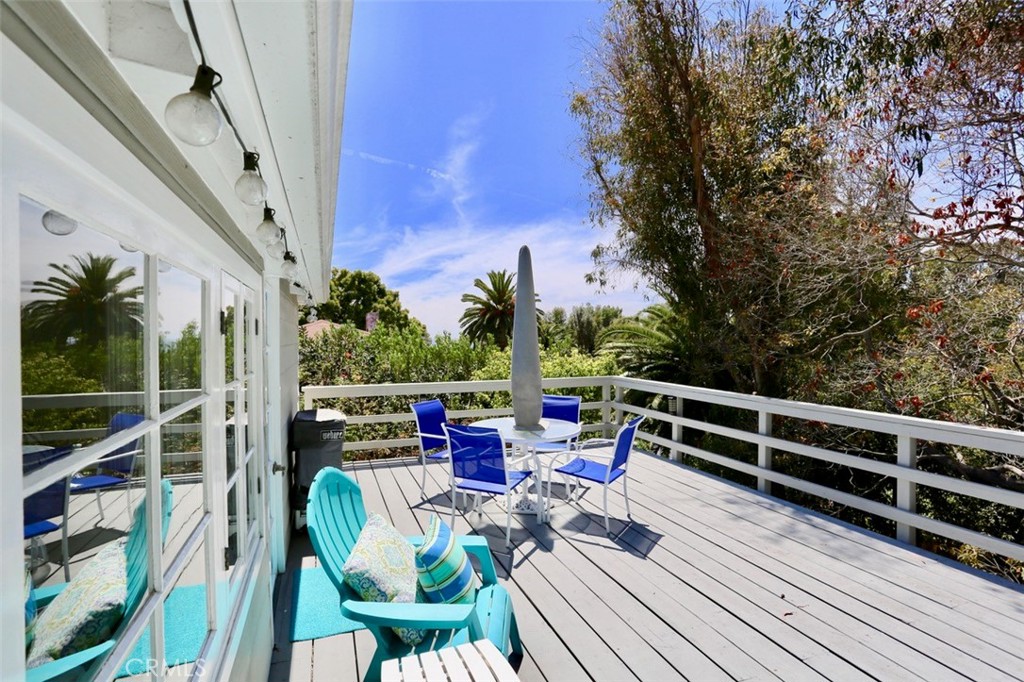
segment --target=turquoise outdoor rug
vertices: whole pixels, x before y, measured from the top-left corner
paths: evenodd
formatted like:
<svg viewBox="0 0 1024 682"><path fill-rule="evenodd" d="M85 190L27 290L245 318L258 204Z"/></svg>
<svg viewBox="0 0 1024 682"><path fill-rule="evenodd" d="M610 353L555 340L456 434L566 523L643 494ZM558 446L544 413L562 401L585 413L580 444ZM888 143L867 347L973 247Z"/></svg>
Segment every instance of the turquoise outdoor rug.
<svg viewBox="0 0 1024 682"><path fill-rule="evenodd" d="M293 571L292 580L291 629L290 638L292 642L322 638L365 628L362 623L345 618L340 611L340 595L322 567L300 569Z"/></svg>
<svg viewBox="0 0 1024 682"><path fill-rule="evenodd" d="M207 609L205 584L175 587L168 596L164 604L165 634L165 649L166 663L168 667L194 662L197 658L207 633ZM147 627L121 669L114 677L119 678L145 673L150 666L151 655L150 646L150 628Z"/></svg>

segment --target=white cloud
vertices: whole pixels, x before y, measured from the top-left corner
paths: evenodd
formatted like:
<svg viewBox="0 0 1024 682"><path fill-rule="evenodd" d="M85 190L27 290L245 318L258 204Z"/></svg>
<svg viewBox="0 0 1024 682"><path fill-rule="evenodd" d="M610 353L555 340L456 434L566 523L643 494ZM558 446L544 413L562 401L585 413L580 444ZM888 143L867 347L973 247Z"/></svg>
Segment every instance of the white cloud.
<svg viewBox="0 0 1024 682"><path fill-rule="evenodd" d="M592 270L591 251L600 236L576 219L558 218L514 225L477 225L468 228L458 224L429 226L421 230L407 229L399 241L384 251L380 260L370 266L390 287L399 290L403 304L435 334L446 331L458 334L458 320L465 306L460 300L462 294L473 291L473 279L485 277L489 270L506 270L516 273L519 248L524 244L531 248L535 285L544 310L560 307L566 308L587 303L619 306L629 315L648 305L649 292L643 288L635 289L633 279L625 277L619 287L606 293L597 293L596 287L585 282L585 275Z"/></svg>
<svg viewBox="0 0 1024 682"><path fill-rule="evenodd" d="M380 210L372 225L361 225L340 235L335 248L335 262L343 261L342 252L358 250L362 267L377 273L389 287L399 291L403 305L434 334L447 331L458 335L458 321L464 309L460 296L474 290L473 281L494 269L516 272L519 248L524 244L531 248L535 285L544 310L590 303L622 307L625 314L633 314L648 304L651 294L626 275L616 289L601 294L585 282L585 275L594 269L590 254L602 235L583 224L582 217L563 215L509 224L484 217L482 197L477 195L471 168L474 155L483 143L480 129L492 107L481 107L455 121L448 129L448 146L436 169L427 169L431 187L412 192L418 199L441 204L437 219L418 225L390 225L386 208ZM359 156L371 162L415 166L361 152Z"/></svg>

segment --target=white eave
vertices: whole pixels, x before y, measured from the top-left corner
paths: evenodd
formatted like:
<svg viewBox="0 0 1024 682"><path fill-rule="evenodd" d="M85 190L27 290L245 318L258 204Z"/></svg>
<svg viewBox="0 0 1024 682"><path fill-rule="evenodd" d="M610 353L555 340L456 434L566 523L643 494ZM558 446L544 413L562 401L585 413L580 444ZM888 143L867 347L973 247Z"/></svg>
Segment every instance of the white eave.
<svg viewBox="0 0 1024 682"><path fill-rule="evenodd" d="M277 212L276 219L288 232L288 246L298 259L300 278L317 300L325 299L331 259L344 95L352 12L351 1L323 0L283 2L192 2L192 8L208 64L224 77L218 91L247 146L261 153L260 167L270 187L268 202ZM66 73L54 77L81 80L79 99L91 98L118 121L116 133L129 148L150 157L146 162L232 246L256 266L266 255L253 230L262 218L262 209L244 206L234 195L233 184L241 172L241 148L228 127L214 144L197 149L175 139L165 128L162 111L171 97L189 89L198 57L181 0L147 0L130 4L93 2L18 3L13 10L62 63ZM266 262L265 272L278 274L279 264Z"/></svg>

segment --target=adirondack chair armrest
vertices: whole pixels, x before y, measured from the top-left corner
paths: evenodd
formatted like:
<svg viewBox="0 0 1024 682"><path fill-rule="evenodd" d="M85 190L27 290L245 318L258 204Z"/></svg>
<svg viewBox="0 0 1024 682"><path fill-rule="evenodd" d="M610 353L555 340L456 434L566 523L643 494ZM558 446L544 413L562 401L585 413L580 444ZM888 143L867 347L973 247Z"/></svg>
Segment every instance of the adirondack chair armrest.
<svg viewBox="0 0 1024 682"><path fill-rule="evenodd" d="M341 604L342 614L346 617L366 624L393 627L406 627L424 629L460 629L468 626L473 616L475 604L458 604L452 605L442 604L370 602L347 600Z"/></svg>
<svg viewBox="0 0 1024 682"><path fill-rule="evenodd" d="M44 682L62 676L91 661L105 654L113 648L116 640L111 639L83 651L69 655L26 671L26 682Z"/></svg>
<svg viewBox="0 0 1024 682"><path fill-rule="evenodd" d="M467 553L476 557L479 561L481 577L484 586L493 585L497 584L497 575L492 555L486 538L479 536L462 535L464 536L457 536L457 540Z"/></svg>
<svg viewBox="0 0 1024 682"><path fill-rule="evenodd" d="M59 594L66 588L69 583L60 583L58 584L35 588L34 592L37 606L42 607L47 605Z"/></svg>

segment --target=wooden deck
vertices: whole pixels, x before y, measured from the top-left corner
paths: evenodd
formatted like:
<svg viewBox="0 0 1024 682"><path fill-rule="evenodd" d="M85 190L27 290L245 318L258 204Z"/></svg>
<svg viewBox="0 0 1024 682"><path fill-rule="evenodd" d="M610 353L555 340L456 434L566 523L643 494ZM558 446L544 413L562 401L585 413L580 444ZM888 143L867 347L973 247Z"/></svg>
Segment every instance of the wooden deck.
<svg viewBox="0 0 1024 682"><path fill-rule="evenodd" d="M485 502L483 518L457 515L457 533L477 532L489 538L502 582L512 594L526 652L518 672L523 681L626 680L980 680L1024 680L1024 589L829 518L649 455L635 455L630 466L632 525L612 520L613 539L605 536L599 486L588 491L579 505L558 504L550 527L537 525L534 516L513 516L511 557L503 549L505 514L492 502ZM275 615L276 641L270 681L360 680L375 645L366 631L299 643L288 642L291 568L316 564L306 535L294 537L287 573L278 580ZM421 534L432 512L448 513L447 474L443 464L428 465L427 501L419 500L419 461L401 460L358 466L350 470L360 481L367 508L385 514L403 534ZM616 489L610 495L610 514L625 520L622 498Z"/></svg>

